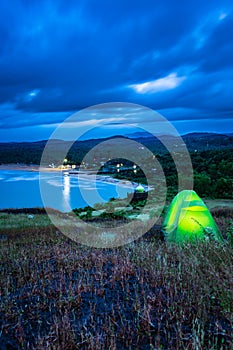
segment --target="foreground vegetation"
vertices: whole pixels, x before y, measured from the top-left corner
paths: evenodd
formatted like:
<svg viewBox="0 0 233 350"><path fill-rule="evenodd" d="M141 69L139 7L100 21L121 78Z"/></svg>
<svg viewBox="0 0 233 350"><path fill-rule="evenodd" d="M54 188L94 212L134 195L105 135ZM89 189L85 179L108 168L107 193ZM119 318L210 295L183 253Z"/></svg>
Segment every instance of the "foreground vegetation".
<svg viewBox="0 0 233 350"><path fill-rule="evenodd" d="M0 285L1 296L0 311L1 330L0 349L68 349L192 349L231 349L233 344L232 333L232 299L233 282L232 273L233 253L231 245L233 211L229 209L219 210L215 209L213 214L226 240L225 244L216 243L179 246L166 244L161 239L158 231L152 229L152 234L126 246L113 249L96 249L78 245L65 237L51 225L45 214L24 214L0 213L1 274Z"/></svg>

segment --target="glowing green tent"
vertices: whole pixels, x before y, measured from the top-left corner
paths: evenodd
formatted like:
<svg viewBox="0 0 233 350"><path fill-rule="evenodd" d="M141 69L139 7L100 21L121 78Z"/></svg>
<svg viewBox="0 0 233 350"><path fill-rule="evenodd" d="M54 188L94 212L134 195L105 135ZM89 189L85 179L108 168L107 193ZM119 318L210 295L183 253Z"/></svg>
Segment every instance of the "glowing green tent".
<svg viewBox="0 0 233 350"><path fill-rule="evenodd" d="M162 228L166 238L170 242L178 242L193 241L197 239L203 240L204 239L213 239L217 240L222 241L223 239L219 230L212 216L207 207L194 190L184 190L176 195L176 196L171 203L164 220Z"/></svg>
<svg viewBox="0 0 233 350"><path fill-rule="evenodd" d="M140 184L136 187L135 191L138 193L144 193L145 192L145 188Z"/></svg>

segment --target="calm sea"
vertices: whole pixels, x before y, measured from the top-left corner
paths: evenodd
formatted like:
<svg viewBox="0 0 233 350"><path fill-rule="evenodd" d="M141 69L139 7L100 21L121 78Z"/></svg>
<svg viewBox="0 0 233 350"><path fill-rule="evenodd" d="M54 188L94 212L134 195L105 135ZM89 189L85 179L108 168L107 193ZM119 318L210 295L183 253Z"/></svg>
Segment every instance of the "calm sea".
<svg viewBox="0 0 233 350"><path fill-rule="evenodd" d="M120 184L99 181L95 182L90 179L85 178L81 179L74 175L64 176L59 173L42 173L40 176L39 172L0 170L0 209L13 208L50 207L65 212L75 208L80 208L89 205L93 206L95 203L106 202L112 197L119 198L123 198L127 196L127 194L133 191L132 187L121 186ZM41 186L43 190L43 201L40 189L39 175L41 178Z"/></svg>

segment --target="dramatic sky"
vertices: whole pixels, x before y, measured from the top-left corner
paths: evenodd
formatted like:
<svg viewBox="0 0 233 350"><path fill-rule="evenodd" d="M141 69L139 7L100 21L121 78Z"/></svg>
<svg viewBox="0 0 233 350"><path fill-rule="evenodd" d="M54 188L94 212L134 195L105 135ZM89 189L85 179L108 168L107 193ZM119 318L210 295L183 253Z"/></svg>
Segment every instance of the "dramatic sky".
<svg viewBox="0 0 233 350"><path fill-rule="evenodd" d="M48 138L53 130L66 118L75 112L95 104L110 102L127 102L140 104L154 109L170 120L181 134L194 131L233 132L233 0L140 0L1 0L0 5L0 141L37 140ZM128 122L143 126L143 117L128 113ZM108 116L110 123L121 123L113 116ZM92 116L86 113L86 120L91 126ZM80 128L85 121L81 117Z"/></svg>

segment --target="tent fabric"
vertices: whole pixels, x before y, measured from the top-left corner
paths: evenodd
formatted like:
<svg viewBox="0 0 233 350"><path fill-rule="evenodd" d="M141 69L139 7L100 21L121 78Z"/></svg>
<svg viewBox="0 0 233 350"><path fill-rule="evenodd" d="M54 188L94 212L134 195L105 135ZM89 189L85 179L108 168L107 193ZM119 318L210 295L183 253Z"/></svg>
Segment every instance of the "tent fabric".
<svg viewBox="0 0 233 350"><path fill-rule="evenodd" d="M145 188L140 184L136 187L135 191L139 193L144 193L145 192Z"/></svg>
<svg viewBox="0 0 233 350"><path fill-rule="evenodd" d="M212 239L220 241L224 241L221 234L209 210L202 200L195 191L189 190L183 190L175 196L169 207L163 222L162 228L165 236L166 240L170 242L182 242L200 240L207 240Z"/></svg>

